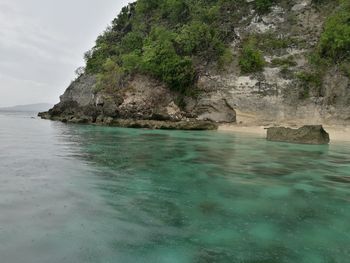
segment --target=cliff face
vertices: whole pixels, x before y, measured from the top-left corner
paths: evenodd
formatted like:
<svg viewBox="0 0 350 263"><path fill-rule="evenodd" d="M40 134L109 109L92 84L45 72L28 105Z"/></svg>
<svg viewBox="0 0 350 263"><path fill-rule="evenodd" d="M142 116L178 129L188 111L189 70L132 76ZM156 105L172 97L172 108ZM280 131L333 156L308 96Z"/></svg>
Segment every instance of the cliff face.
<svg viewBox="0 0 350 263"><path fill-rule="evenodd" d="M49 119L75 123L84 123L111 124L116 120L133 120L137 121L148 120L176 122L187 121L195 121L200 125L203 123L199 121L224 122L235 122L236 118L235 110L221 97L208 100L200 100L200 105L197 100L190 97L185 97L187 107L182 109L177 105L185 102L179 103L179 94L171 91L161 83L149 77L140 75L136 75L128 82L128 86L111 93L111 92L102 91L96 92L96 77L84 74L74 81L60 98L60 102L47 112L39 114L41 117ZM208 127L213 127L209 123Z"/></svg>
<svg viewBox="0 0 350 263"><path fill-rule="evenodd" d="M97 83L96 74L85 73L74 81L62 96L60 103L48 112L40 115L45 118L73 122L95 123L108 124L117 119L150 120L171 121L196 120L231 123L236 121L236 111L238 115L238 121L247 124L268 124L276 122L321 123L347 123L350 119L350 84L348 76L336 62L322 69L322 74L314 74L318 66L311 65L309 57L318 45L330 8L337 7L336 1L330 1L320 6L309 0L294 0L292 1L275 1L269 11L262 14L249 7L242 11L238 20L230 26L232 38L228 45L233 56L228 64L220 70L210 62L196 64L197 75L195 94L188 95L169 89L162 81L143 73L130 74L122 84L111 91L96 88ZM261 52L265 61L262 70L245 73L242 69L240 58L245 45L251 38Z"/></svg>
<svg viewBox="0 0 350 263"><path fill-rule="evenodd" d="M232 51L238 55L242 39L248 34L254 33L261 35L268 34L293 39L294 44L285 46L265 53L264 57L267 62L262 72L251 74L241 74L238 68L238 60L234 61L228 72L217 74L208 71L200 77L199 84L203 89L212 89L214 94L219 93L238 111L239 119L247 123L263 124L272 122L323 123L347 123L350 119L350 80L337 64L329 66L321 76L316 76L316 81L320 81L319 87L313 88L311 83L302 80L298 74L312 70L309 60L310 53L314 50L319 40L327 16L330 12L323 9L317 9L310 1L302 0L300 1L292 1L289 7L274 6L269 14L262 16L253 13L247 19L251 21L247 26L243 25L235 28L238 39L232 43Z"/></svg>

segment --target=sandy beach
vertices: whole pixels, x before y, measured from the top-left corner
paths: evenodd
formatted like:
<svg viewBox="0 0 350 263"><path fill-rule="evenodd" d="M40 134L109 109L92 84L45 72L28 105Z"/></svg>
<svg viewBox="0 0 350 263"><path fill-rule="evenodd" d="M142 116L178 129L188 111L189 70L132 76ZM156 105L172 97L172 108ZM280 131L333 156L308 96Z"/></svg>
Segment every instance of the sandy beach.
<svg viewBox="0 0 350 263"><path fill-rule="evenodd" d="M314 124L317 125L322 124L324 129L329 133L331 142L329 143L350 142L350 125L329 124L325 124L318 120L311 119L291 119L280 121L261 121L260 117L254 114L243 112L237 110L237 124L224 124L220 125L218 131L223 132L234 132L241 133L250 134L257 137L266 138L267 128L279 126L283 127L287 127L295 129L299 128L305 125L310 125Z"/></svg>
<svg viewBox="0 0 350 263"><path fill-rule="evenodd" d="M273 126L281 126L293 128L298 128L304 125L290 125L286 124L276 125L277 124L271 125L262 126L256 125L245 125L235 124L237 125L229 124L223 124L225 125L220 125L218 130L222 132L234 132L250 134L260 137L265 138L266 136L266 128ZM346 142L350 142L350 126L334 125L323 125L324 129L329 133L331 141L330 143L335 142L339 142L343 141Z"/></svg>

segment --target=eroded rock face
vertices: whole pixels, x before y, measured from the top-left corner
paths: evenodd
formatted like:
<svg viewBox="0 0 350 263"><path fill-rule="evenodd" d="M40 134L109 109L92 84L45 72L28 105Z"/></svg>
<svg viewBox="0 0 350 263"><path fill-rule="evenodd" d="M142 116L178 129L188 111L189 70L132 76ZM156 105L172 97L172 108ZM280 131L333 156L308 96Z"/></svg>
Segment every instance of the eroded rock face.
<svg viewBox="0 0 350 263"><path fill-rule="evenodd" d="M273 127L267 129L267 140L272 141L287 142L291 143L310 144L328 144L330 141L329 134L325 131L321 125L307 125L298 129L294 129L282 127Z"/></svg>
<svg viewBox="0 0 350 263"><path fill-rule="evenodd" d="M237 36L231 45L231 50L234 55L233 62L228 68L226 72L219 72L205 68L199 78L199 86L210 99L210 92L220 93L223 98L230 103L238 113L237 119L239 123L243 119L243 124L264 125L270 123L309 123L346 124L350 124L350 82L349 77L342 73L338 66L328 69L324 75L322 87L310 88L312 84L301 81L297 76L301 73L312 72L312 67L309 62L308 56L318 44L326 17L324 12L320 9L311 0L291 0L287 6L277 0L268 14L262 14L252 11L244 16L234 27ZM242 44L252 34L256 34L265 39L273 38L289 41L287 46L263 51L266 64L262 72L243 74L240 70L238 59L240 55ZM293 61L290 65L273 63L277 61ZM241 116L251 116L255 123L250 123Z"/></svg>
<svg viewBox="0 0 350 263"><path fill-rule="evenodd" d="M196 114L199 120L203 120L224 123L231 123L236 122L236 113L233 107L224 97L216 96L210 96L207 98L203 98L199 100L195 108Z"/></svg>
<svg viewBox="0 0 350 263"><path fill-rule="evenodd" d="M95 76L93 76L85 74L81 76L70 85L65 92L60 98L61 103L74 102L76 102L78 105L83 107L89 105L93 104L95 100L94 92L96 81L96 80Z"/></svg>
<svg viewBox="0 0 350 263"><path fill-rule="evenodd" d="M119 95L122 101L118 108L119 118L126 119L144 120L150 119L161 120L178 121L182 119L184 114L175 103L178 95L170 90L162 84L149 78L142 76L136 76L128 85L128 87L120 92Z"/></svg>
<svg viewBox="0 0 350 263"><path fill-rule="evenodd" d="M96 82L95 78L87 75L83 75L73 82L61 97L61 101L50 110L38 115L43 118L71 123L92 123L102 125L112 125L124 127L163 129L206 130L216 129L217 125L213 122L235 122L235 110L225 102L221 102L222 98L210 100L206 103L199 105L195 99L188 98L188 101L194 101L191 107L182 109L175 103L180 95L170 90L162 84L152 79L145 76L136 76L127 83L126 87L121 87L110 93L103 91L97 92L95 88Z"/></svg>

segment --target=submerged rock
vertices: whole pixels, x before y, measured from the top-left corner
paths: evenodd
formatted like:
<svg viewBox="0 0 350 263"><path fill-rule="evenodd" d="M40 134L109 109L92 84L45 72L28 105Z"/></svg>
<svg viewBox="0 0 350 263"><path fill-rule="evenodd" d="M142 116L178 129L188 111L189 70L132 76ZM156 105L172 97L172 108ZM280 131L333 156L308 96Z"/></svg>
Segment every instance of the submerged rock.
<svg viewBox="0 0 350 263"><path fill-rule="evenodd" d="M271 141L288 142L292 143L309 144L328 144L330 141L329 134L323 129L322 125L307 125L298 129L294 129L282 127L273 127L267 129L267 140Z"/></svg>
<svg viewBox="0 0 350 263"><path fill-rule="evenodd" d="M343 183L350 184L350 176L328 176L326 177L329 181L330 180L334 182Z"/></svg>
<svg viewBox="0 0 350 263"><path fill-rule="evenodd" d="M234 262L232 260L234 257L231 252L224 249L218 248L209 249L205 248L202 248L198 253L197 258L193 261L196 263L204 263L221 262L226 263L230 262Z"/></svg>

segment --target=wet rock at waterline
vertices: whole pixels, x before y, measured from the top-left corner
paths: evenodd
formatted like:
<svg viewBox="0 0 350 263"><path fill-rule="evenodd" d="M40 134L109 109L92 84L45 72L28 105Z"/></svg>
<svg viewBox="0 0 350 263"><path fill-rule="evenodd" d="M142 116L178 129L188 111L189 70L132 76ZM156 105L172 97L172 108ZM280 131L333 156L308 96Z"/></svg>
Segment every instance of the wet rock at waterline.
<svg viewBox="0 0 350 263"><path fill-rule="evenodd" d="M330 140L329 134L323 129L322 125L307 125L298 129L294 129L282 127L273 127L267 129L267 140L272 141L286 142L293 143L322 145L323 144L329 144Z"/></svg>

